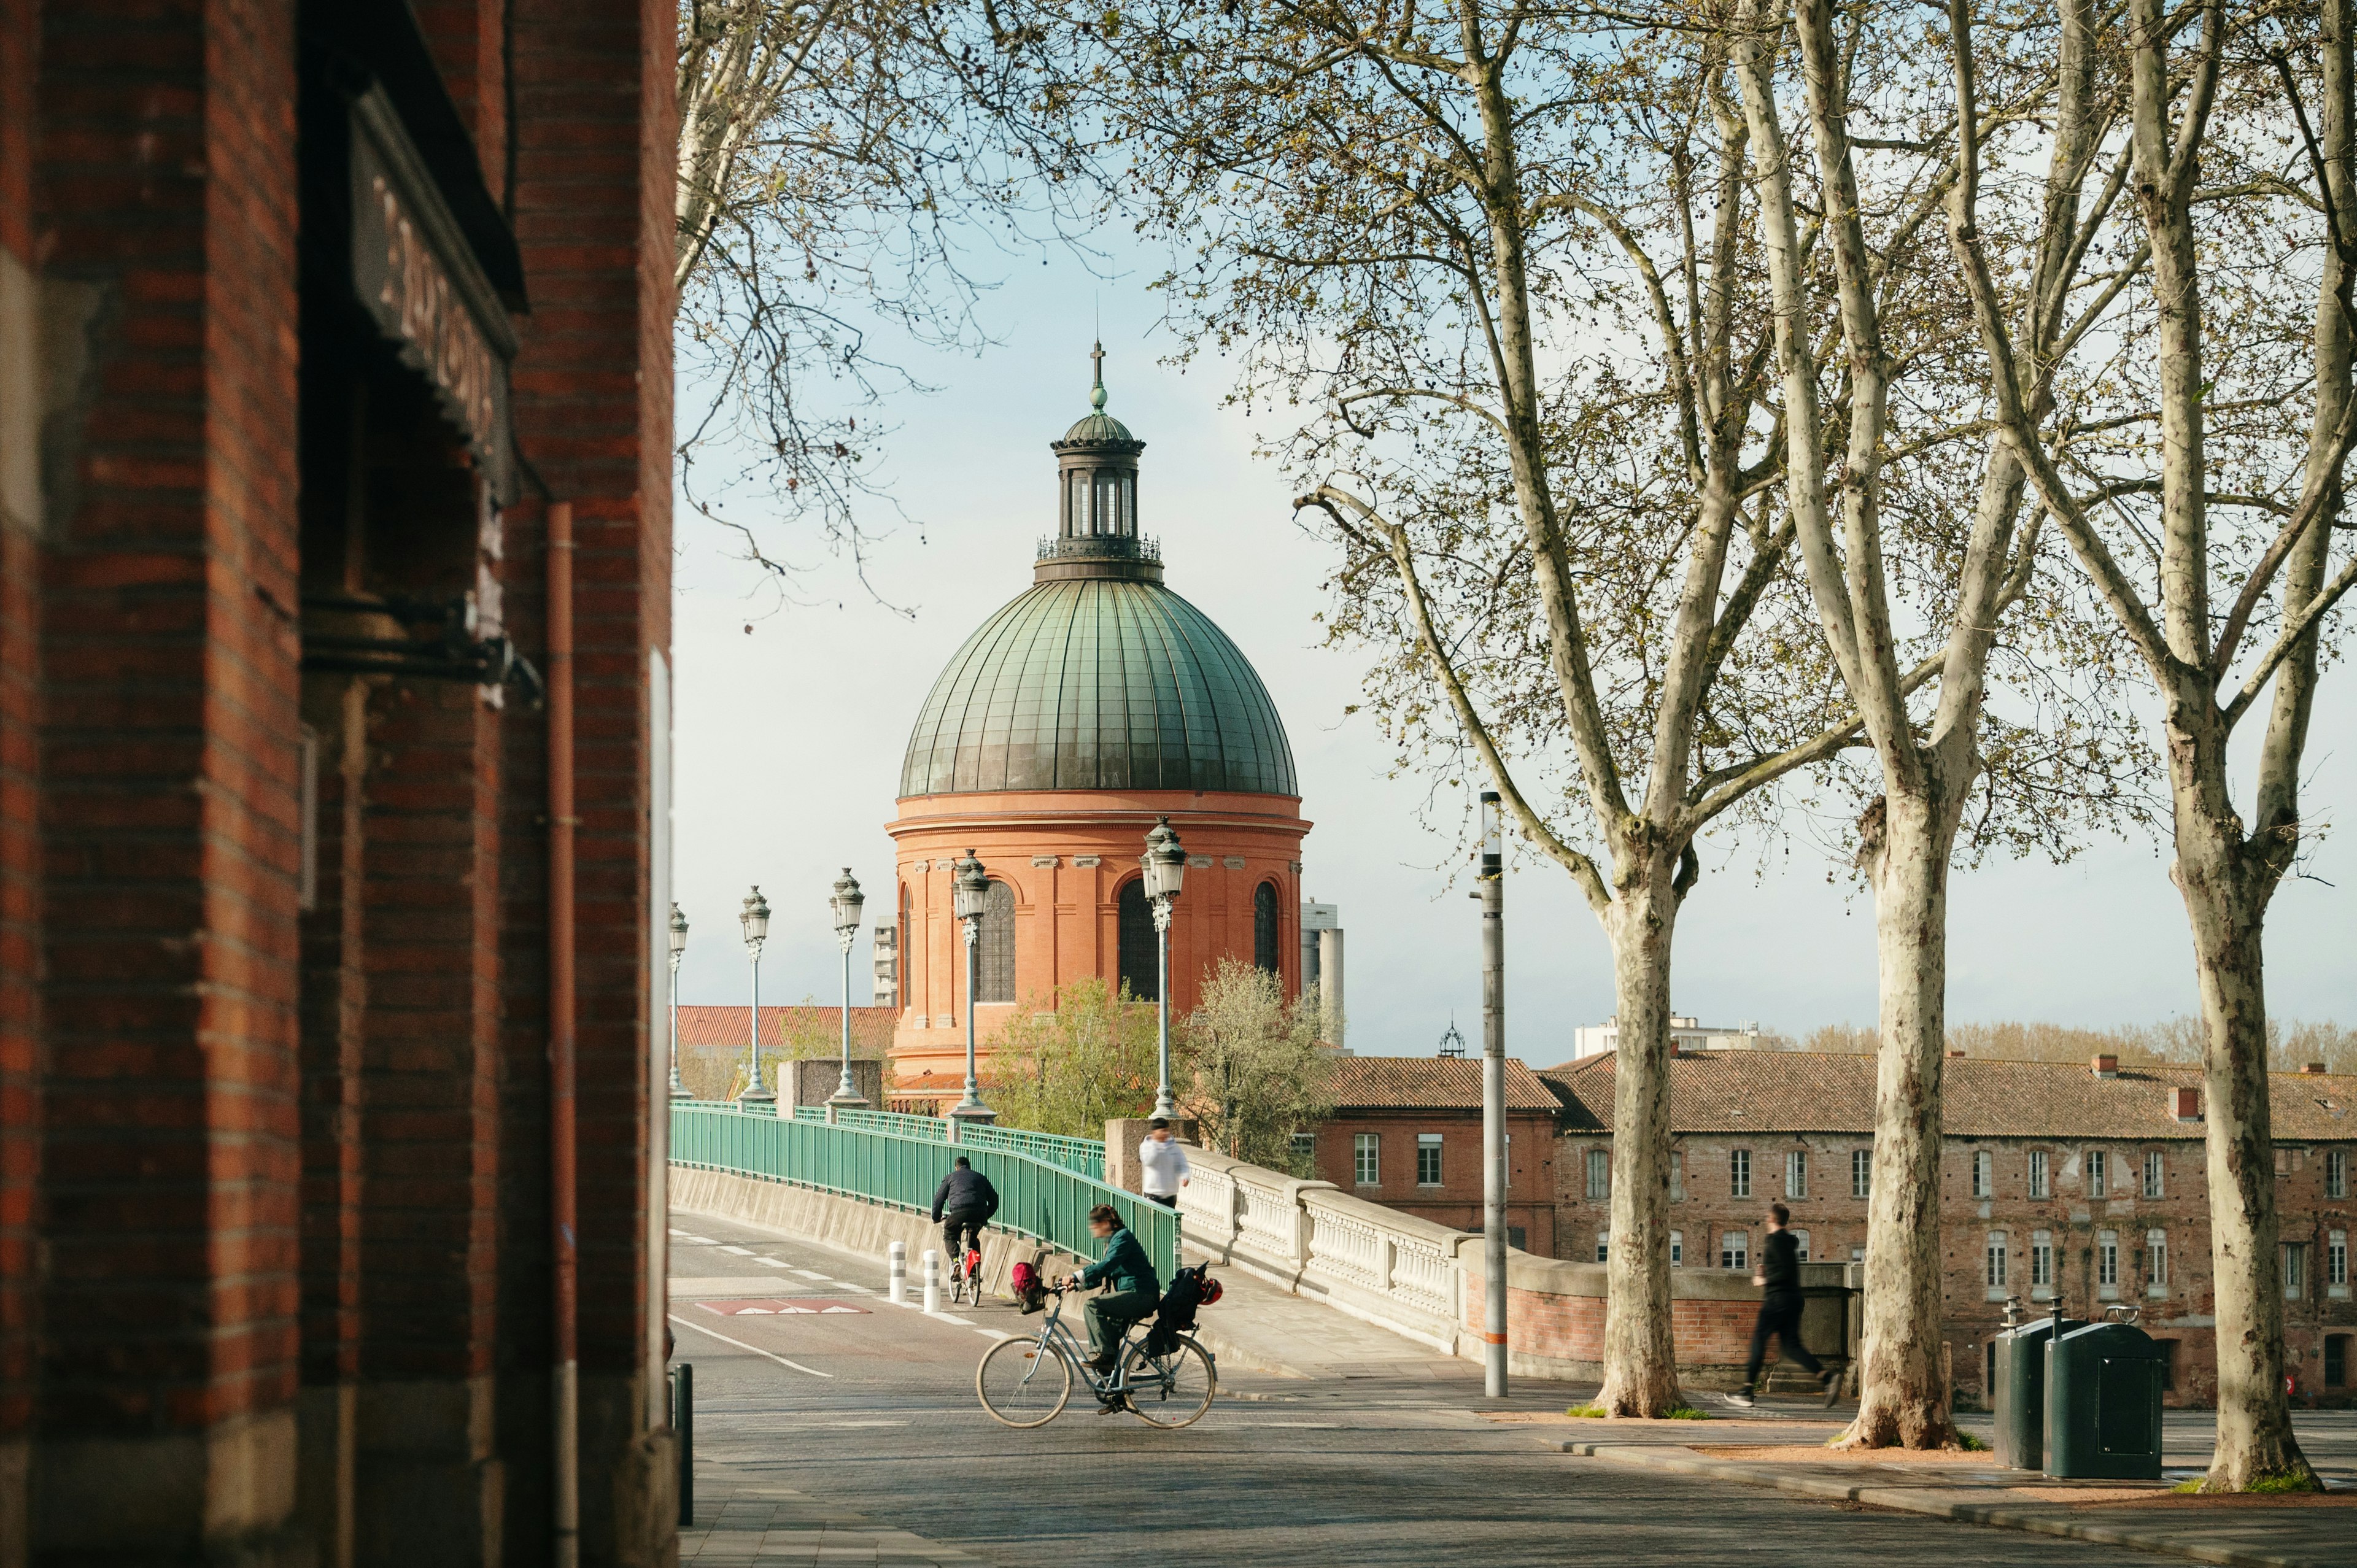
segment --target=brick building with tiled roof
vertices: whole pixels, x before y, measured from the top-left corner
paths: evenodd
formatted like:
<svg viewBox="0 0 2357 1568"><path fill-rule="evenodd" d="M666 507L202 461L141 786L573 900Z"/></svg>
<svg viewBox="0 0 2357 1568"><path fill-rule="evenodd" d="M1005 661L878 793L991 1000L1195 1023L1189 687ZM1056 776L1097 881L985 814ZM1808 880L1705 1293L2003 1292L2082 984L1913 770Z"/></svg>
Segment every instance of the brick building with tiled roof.
<svg viewBox="0 0 2357 1568"><path fill-rule="evenodd" d="M1945 1065L1942 1224L1949 1342L1959 1391L1976 1396L1986 1389L1987 1347L2009 1295L2040 1311L2059 1294L2072 1316L2110 1306L2138 1306L2144 1327L2171 1345L2171 1402L2205 1403L2215 1396L2215 1366L2201 1091L2199 1069L1951 1058ZM1785 1201L1809 1256L1824 1262L1864 1257L1877 1063L1870 1056L1710 1050L1671 1060L1673 1266L1748 1269L1757 1252L1766 1205ZM2298 1394L2341 1404L2356 1398L2357 1303L2352 1303L2348 1250L2357 1225L2357 1078L2318 1069L2271 1079L2286 1299L2287 1355ZM1614 1063L1606 1054L1539 1073L1562 1101L1561 1152L1555 1161L1558 1256L1598 1260L1609 1244L1609 1151Z"/></svg>
<svg viewBox="0 0 2357 1568"><path fill-rule="evenodd" d="M750 1046L748 1005L683 1004L677 1009L679 1067L683 1084L694 1097L705 1099L727 1097ZM832 1057L839 1048L842 1011L837 1005L762 1005L760 1040L764 1080L775 1090L782 1081L777 1065L787 1055ZM884 1058L891 1044L898 1014L893 1007L852 1006L852 1052L856 1058Z"/></svg>
<svg viewBox="0 0 2357 1568"><path fill-rule="evenodd" d="M1478 1058L1346 1058L1337 1063L1334 1112L1308 1139L1316 1176L1354 1195L1439 1223L1471 1230L1482 1225L1481 1067ZM1507 1219L1513 1245L1541 1255L1554 1255L1556 1240L1555 1157L1560 1101L1548 1084L1518 1059L1505 1063L1510 1178Z"/></svg>

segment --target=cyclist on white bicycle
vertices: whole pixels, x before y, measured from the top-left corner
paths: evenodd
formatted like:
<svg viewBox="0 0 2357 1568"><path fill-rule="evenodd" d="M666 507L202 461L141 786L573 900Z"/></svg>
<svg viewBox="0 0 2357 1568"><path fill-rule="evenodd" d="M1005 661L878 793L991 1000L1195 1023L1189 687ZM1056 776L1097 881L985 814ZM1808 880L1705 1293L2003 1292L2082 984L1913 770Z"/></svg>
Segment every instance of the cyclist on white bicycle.
<svg viewBox="0 0 2357 1568"><path fill-rule="evenodd" d="M1111 1284L1109 1293L1088 1299L1085 1314L1091 1359L1088 1366L1101 1380L1112 1372L1125 1333L1132 1325L1153 1315L1162 1296L1158 1278L1144 1249L1113 1206L1100 1203L1088 1216L1092 1235L1108 1241L1102 1258L1062 1283L1066 1289L1088 1288L1103 1282ZM1101 1402L1100 1414L1110 1413L1123 1407L1118 1398Z"/></svg>
<svg viewBox="0 0 2357 1568"><path fill-rule="evenodd" d="M970 1251L979 1251L983 1228L999 1207L999 1197L987 1178L971 1168L970 1158L961 1155L936 1190L931 1206L931 1220L942 1226L944 1244L954 1267L962 1267Z"/></svg>

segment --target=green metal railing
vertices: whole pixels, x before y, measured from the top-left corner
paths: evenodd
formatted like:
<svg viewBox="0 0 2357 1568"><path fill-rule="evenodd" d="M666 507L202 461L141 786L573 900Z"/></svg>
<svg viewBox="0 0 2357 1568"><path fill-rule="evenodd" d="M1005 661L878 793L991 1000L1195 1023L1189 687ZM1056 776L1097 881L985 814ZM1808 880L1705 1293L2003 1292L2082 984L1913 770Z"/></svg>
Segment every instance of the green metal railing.
<svg viewBox="0 0 2357 1568"><path fill-rule="evenodd" d="M1101 1181L1104 1178L1105 1149L1103 1142L1056 1134L977 1124L963 1130L961 1143L968 1148L994 1148L1026 1154L1071 1169Z"/></svg>
<svg viewBox="0 0 2357 1568"><path fill-rule="evenodd" d="M731 1104L682 1101L672 1106L670 1155L673 1162L802 1186L929 1214L934 1191L961 1154L993 1184L1001 1200L992 1224L1089 1259L1099 1256L1103 1246L1089 1232L1086 1215L1098 1203L1113 1205L1167 1281L1176 1267L1178 1218L1174 1211L1045 1157L974 1140L957 1146L898 1132L746 1112Z"/></svg>

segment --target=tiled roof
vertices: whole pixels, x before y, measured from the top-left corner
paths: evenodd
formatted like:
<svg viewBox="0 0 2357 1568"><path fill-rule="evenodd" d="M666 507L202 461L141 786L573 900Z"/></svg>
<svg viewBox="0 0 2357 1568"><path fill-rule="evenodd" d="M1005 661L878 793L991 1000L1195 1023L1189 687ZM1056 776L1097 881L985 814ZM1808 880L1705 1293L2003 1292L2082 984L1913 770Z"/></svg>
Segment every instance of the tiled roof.
<svg viewBox="0 0 2357 1568"><path fill-rule="evenodd" d="M2132 1140L2201 1139L2204 1123L2175 1120L2172 1090L2202 1085L2202 1072L2192 1067L2123 1067L2115 1078L2097 1078L2085 1063L1962 1058L1943 1062L1943 1122L1947 1137L2075 1137ZM1871 1056L1732 1050L1681 1055L1670 1062L1672 1130L1676 1133L1872 1133L1877 1064ZM2273 1133L2277 1142L2357 1140L2357 1075L2277 1074L2271 1077ZM1604 1130L1611 1125L1614 1055L1604 1054L1544 1070L1540 1076L1562 1098L1568 1130Z"/></svg>
<svg viewBox="0 0 2357 1568"><path fill-rule="evenodd" d="M1338 1114L1353 1110L1445 1109L1476 1111L1481 1107L1481 1064L1478 1058L1415 1058L1358 1057L1339 1059L1332 1090ZM1520 1060L1506 1060L1506 1103L1509 1110L1555 1110L1559 1102L1544 1082Z"/></svg>
<svg viewBox="0 0 2357 1568"><path fill-rule="evenodd" d="M745 1047L749 1043L748 1005L682 1004L678 1011L679 1041L683 1047L718 1046ZM790 1030L839 1038L841 1009L833 1005L762 1005L760 1040L764 1052L786 1040ZM899 1011L893 1007L855 1006L850 1009L855 1054L873 1055L890 1046Z"/></svg>

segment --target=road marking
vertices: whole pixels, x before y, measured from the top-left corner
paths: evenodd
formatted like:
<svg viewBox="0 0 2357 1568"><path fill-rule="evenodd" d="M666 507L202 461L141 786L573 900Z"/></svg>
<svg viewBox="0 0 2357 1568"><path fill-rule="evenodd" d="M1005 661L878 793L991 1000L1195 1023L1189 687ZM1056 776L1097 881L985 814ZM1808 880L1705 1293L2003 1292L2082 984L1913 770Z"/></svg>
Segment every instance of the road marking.
<svg viewBox="0 0 2357 1568"><path fill-rule="evenodd" d="M747 1351L772 1360L782 1366L813 1376L832 1380L834 1375L813 1369L759 1348L733 1338L674 1315L667 1315L671 1322Z"/></svg>
<svg viewBox="0 0 2357 1568"><path fill-rule="evenodd" d="M872 1294L877 1293L872 1288L847 1282L829 1280L825 1282L835 1288L860 1294Z"/></svg>
<svg viewBox="0 0 2357 1568"><path fill-rule="evenodd" d="M723 1244L719 1249L725 1252L741 1256L752 1256L752 1250L742 1246Z"/></svg>
<svg viewBox="0 0 2357 1568"><path fill-rule="evenodd" d="M818 1272L796 1267L789 1269L789 1272L814 1280L825 1281L829 1277Z"/></svg>

